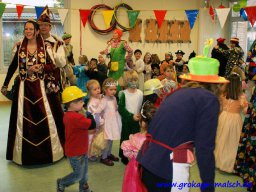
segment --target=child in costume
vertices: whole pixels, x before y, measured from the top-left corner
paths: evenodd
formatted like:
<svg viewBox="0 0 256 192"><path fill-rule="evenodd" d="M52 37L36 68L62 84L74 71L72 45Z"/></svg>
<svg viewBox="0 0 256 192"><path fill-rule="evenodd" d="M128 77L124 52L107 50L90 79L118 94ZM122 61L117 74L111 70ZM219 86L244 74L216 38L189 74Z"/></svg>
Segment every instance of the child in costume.
<svg viewBox="0 0 256 192"><path fill-rule="evenodd" d="M85 73L90 79L94 79L98 81L100 84L101 85L102 85L104 81L107 77L107 75L101 71L98 70L97 66L98 62L96 58L92 58L89 63L89 66L86 68Z"/></svg>
<svg viewBox="0 0 256 192"><path fill-rule="evenodd" d="M144 72L143 74L144 68L144 63L141 57L142 53L141 50L138 49L134 51L135 60L134 65L135 63L135 67L134 69L138 74L138 83L139 87L138 88L142 91L143 91L144 79Z"/></svg>
<svg viewBox="0 0 256 192"><path fill-rule="evenodd" d="M239 74L232 72L228 78L230 82L227 86L226 90L221 97L222 107L222 111L219 117L217 132L216 141L215 153L216 167L223 171L231 173L233 170L235 162L237 150L239 142L243 121L241 116L241 112L245 114L247 109L248 105L246 98L242 91L242 80Z"/></svg>
<svg viewBox="0 0 256 192"><path fill-rule="evenodd" d="M83 108L84 103L83 98L87 94L80 91L82 90L75 86L70 86L65 89L62 94L62 101L67 109L64 115L63 120L65 127L65 154L69 160L70 164L73 169L73 172L66 176L57 180L57 192L64 192L65 187L67 187L79 181L79 192L92 192L89 188L88 181L88 158L87 154L88 150L88 129L95 129L95 122L91 115L87 117L79 113Z"/></svg>
<svg viewBox="0 0 256 192"><path fill-rule="evenodd" d="M176 75L174 69L175 68L171 65L166 65L166 67L164 69L164 73L165 79L164 79L160 82L162 83L164 87L163 88L163 94L164 92L163 98L169 93L173 91L177 88Z"/></svg>
<svg viewBox="0 0 256 192"><path fill-rule="evenodd" d="M92 142L94 137L96 136L99 131L99 130L103 128L104 120L102 117L102 114L95 114L96 111L100 103L101 99L102 98L100 85L98 81L96 80L89 80L86 85L89 95L89 101L87 105L87 110L93 115L96 122L96 132L91 134L89 132L89 160L94 161L98 160L97 159L97 156L101 155L101 151L95 148Z"/></svg>
<svg viewBox="0 0 256 192"><path fill-rule="evenodd" d="M165 60L162 61L160 67L160 74L161 74L158 78L159 80L163 80L165 78L164 69L166 66L171 65L173 66L174 60L173 62L173 57L171 52L167 52L169 53L165 53ZM175 68L174 69L175 71Z"/></svg>
<svg viewBox="0 0 256 192"><path fill-rule="evenodd" d="M123 155L129 159L136 158L139 151L143 143L146 139L146 135L148 127L148 123L149 124L157 109L151 102L147 101L143 104L143 105L141 109L140 116L140 131L139 133L131 134L129 136L129 140L124 140L121 145L121 149L123 150Z"/></svg>
<svg viewBox="0 0 256 192"><path fill-rule="evenodd" d="M143 71L144 75L144 82L150 79L151 79L152 74L152 70L151 65L152 64L151 55L149 52L146 52L146 53L143 60L144 62L144 73Z"/></svg>
<svg viewBox="0 0 256 192"><path fill-rule="evenodd" d="M143 91L144 99L142 100L147 101L149 101L154 104L157 108L159 107L162 101L163 89L162 91L163 86L160 80L158 79L150 79L144 83L144 93Z"/></svg>
<svg viewBox="0 0 256 192"><path fill-rule="evenodd" d="M129 158L129 162L125 169L124 178L123 176L122 192L130 192L132 188L133 190L134 191L146 192L146 187L142 185L141 179L139 173L139 166L137 161L136 160L137 155L141 147L146 139L146 136L148 125L150 122L156 111L156 107L150 102L148 101L143 104L140 114L141 115L140 122L141 131L138 133L129 135L129 140L127 140L122 142L121 147L126 157Z"/></svg>
<svg viewBox="0 0 256 192"><path fill-rule="evenodd" d="M184 54L186 54L181 50L177 50L179 51L175 52L176 56L176 58L174 62L174 64L177 74L178 77L182 74L183 66L185 62L183 59Z"/></svg>
<svg viewBox="0 0 256 192"><path fill-rule="evenodd" d="M98 71L102 72L106 77L107 75L108 69L106 64L105 61L105 57L104 59L103 55L99 55L98 58L98 63L97 67Z"/></svg>
<svg viewBox="0 0 256 192"><path fill-rule="evenodd" d="M119 92L119 95L118 110L122 118L122 129L121 133L120 146L122 142L123 141L128 139L130 134L133 134L139 132L140 128L139 127L139 113L143 100L143 94L141 90L137 89L138 83L138 74L134 71L126 71L124 74L123 78L124 80L124 84L126 88L124 91ZM124 164L128 164L128 160L123 154L123 152L121 148L120 148L119 152L119 156Z"/></svg>
<svg viewBox="0 0 256 192"><path fill-rule="evenodd" d="M76 66L73 66L74 73L76 76L77 80L76 84L83 92L87 93L86 83L89 81L89 77L86 75L85 71L88 67L88 59L86 55L80 55L78 61L80 65ZM84 97L85 101L85 103L88 99L88 97Z"/></svg>
<svg viewBox="0 0 256 192"><path fill-rule="evenodd" d="M119 161L119 158L114 156L115 155L111 154L113 140L118 140L120 139L121 131L122 124L120 115L118 111L118 108L116 99L115 95L117 91L117 87L118 85L117 81L112 78L107 78L103 83L102 89L103 87L104 96L101 100L99 105L95 113L96 114L102 114L102 115L104 119L104 137L107 141L107 143L106 147L103 151L102 156L100 162L108 166L112 166L114 165L113 161Z"/></svg>
<svg viewBox="0 0 256 192"><path fill-rule="evenodd" d="M158 78L159 75L160 77L160 60L157 54L152 54L151 56L152 62L151 66L152 72L152 77L151 75L152 80L154 78Z"/></svg>

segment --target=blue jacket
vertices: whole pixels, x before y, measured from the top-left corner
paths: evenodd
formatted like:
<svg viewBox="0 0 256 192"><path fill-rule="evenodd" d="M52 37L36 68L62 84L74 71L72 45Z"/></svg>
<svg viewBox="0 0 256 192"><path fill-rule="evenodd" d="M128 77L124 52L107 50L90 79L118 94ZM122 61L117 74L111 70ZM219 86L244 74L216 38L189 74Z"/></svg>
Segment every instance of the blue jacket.
<svg viewBox="0 0 256 192"><path fill-rule="evenodd" d="M213 152L215 145L215 140L217 125L219 110L219 103L218 99L214 94L207 90L202 88L183 88L174 92L165 99L153 118L149 126L148 133L152 135L153 139L157 140L170 146L171 147L175 147L183 143L190 141L194 141L196 156L202 182L212 185L214 183L215 169L215 161ZM172 163L170 159L170 150L151 142L143 155L140 152L137 159L141 165L154 174L168 180L172 180ZM208 191L214 191L214 189Z"/></svg>

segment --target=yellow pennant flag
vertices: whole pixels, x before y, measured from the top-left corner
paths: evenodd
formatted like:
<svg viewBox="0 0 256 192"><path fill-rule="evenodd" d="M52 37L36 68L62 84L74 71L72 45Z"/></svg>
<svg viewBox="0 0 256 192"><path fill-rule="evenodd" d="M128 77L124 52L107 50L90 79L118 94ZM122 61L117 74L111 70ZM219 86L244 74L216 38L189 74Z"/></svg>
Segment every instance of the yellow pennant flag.
<svg viewBox="0 0 256 192"><path fill-rule="evenodd" d="M110 23L111 23L114 12L114 10L106 10L102 11L102 12L106 26L106 28L109 28L110 27Z"/></svg>

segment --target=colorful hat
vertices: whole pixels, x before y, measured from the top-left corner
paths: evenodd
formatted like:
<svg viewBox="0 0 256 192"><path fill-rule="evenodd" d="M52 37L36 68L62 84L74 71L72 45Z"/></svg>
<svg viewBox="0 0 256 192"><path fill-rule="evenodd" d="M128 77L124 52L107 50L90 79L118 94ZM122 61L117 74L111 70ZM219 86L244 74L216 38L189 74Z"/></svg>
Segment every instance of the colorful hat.
<svg viewBox="0 0 256 192"><path fill-rule="evenodd" d="M67 33L64 33L62 37L63 41L64 40L71 38L72 38L72 35Z"/></svg>
<svg viewBox="0 0 256 192"><path fill-rule="evenodd" d="M43 11L39 18L38 17L38 21L39 25L41 23L47 23L51 25L50 16L50 12L48 6L46 6Z"/></svg>
<svg viewBox="0 0 256 192"><path fill-rule="evenodd" d="M182 79L193 81L203 82L208 83L226 83L230 82L223 77L218 76L219 69L219 65L220 65L218 60L213 58L204 57L200 56L202 57L197 57L190 59L188 65L190 73L188 74L184 74L180 76L178 76Z"/></svg>
<svg viewBox="0 0 256 192"><path fill-rule="evenodd" d="M235 37L234 37L230 39L230 43L231 42L239 43L239 38Z"/></svg>
<svg viewBox="0 0 256 192"><path fill-rule="evenodd" d="M224 43L225 39L226 38L221 38L221 37L217 39L217 42L220 43Z"/></svg>
<svg viewBox="0 0 256 192"><path fill-rule="evenodd" d="M181 50L177 50L179 51L175 52L175 54L180 54L184 55L185 53Z"/></svg>

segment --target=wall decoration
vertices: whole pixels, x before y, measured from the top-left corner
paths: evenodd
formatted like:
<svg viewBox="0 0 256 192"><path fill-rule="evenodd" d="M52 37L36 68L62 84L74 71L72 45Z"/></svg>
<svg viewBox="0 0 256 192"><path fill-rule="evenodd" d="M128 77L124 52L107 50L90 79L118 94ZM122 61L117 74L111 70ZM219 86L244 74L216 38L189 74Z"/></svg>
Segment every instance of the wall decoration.
<svg viewBox="0 0 256 192"><path fill-rule="evenodd" d="M137 19L137 21L133 29L129 31L129 41L132 42L142 42L141 35L142 25L142 21L141 19Z"/></svg>
<svg viewBox="0 0 256 192"><path fill-rule="evenodd" d="M169 35L170 33L169 37L169 41L170 43L174 43L178 42L178 41L180 37L179 38L180 30L180 26L179 21L175 20L171 20L170 22L170 26Z"/></svg>
<svg viewBox="0 0 256 192"><path fill-rule="evenodd" d="M145 42L149 43L153 43L157 42L158 38L158 30L157 21L154 19L146 19L145 37Z"/></svg>
<svg viewBox="0 0 256 192"><path fill-rule="evenodd" d="M161 25L161 26L158 30L158 42L161 43L167 43L169 39L169 21L165 20L164 20Z"/></svg>
<svg viewBox="0 0 256 192"><path fill-rule="evenodd" d="M187 20L183 21L180 21L180 39L181 43L191 43L190 35L191 31L189 23L189 21L185 21Z"/></svg>

